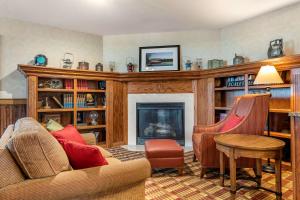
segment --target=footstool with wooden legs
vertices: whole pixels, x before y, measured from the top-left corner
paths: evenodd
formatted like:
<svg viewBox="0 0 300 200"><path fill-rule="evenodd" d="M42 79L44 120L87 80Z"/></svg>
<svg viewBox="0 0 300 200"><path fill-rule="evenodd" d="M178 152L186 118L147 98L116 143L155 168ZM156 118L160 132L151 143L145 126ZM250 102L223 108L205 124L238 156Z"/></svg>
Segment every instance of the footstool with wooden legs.
<svg viewBox="0 0 300 200"><path fill-rule="evenodd" d="M145 143L145 151L146 157L149 161L152 169L159 168L176 168L178 171L179 175L183 175L184 165L184 151L182 147L174 140L168 139L150 139L152 140L147 140Z"/></svg>

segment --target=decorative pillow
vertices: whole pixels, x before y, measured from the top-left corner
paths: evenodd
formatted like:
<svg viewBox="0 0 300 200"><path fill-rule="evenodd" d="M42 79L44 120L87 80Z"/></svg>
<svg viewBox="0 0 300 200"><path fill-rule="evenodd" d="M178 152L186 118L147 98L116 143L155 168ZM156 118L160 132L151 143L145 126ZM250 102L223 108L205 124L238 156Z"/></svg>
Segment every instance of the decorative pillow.
<svg viewBox="0 0 300 200"><path fill-rule="evenodd" d="M99 149L96 147L75 142L61 139L57 140L61 143L68 157L72 167L75 169L81 169L99 166L107 165L108 163L101 153Z"/></svg>
<svg viewBox="0 0 300 200"><path fill-rule="evenodd" d="M240 117L234 114L230 116L229 117L229 118L222 128L221 129L220 131L222 132L226 132L226 131L230 130L240 124L240 123L243 119L245 117L241 116L243 117Z"/></svg>
<svg viewBox="0 0 300 200"><path fill-rule="evenodd" d="M67 155L57 140L48 132L40 125L40 127L36 126L31 129L25 129L23 132L20 128L10 140L7 146L9 150L21 168L23 172L27 177L32 179L46 177L55 175L63 171L69 170L70 166Z"/></svg>
<svg viewBox="0 0 300 200"><path fill-rule="evenodd" d="M71 125L67 125L64 129L57 131L51 132L52 135L58 140L64 140L71 141L86 145L86 143L82 136L81 135L77 130L76 128L75 128Z"/></svg>
<svg viewBox="0 0 300 200"><path fill-rule="evenodd" d="M51 119L47 122L46 126L47 130L52 131L58 131L64 129L64 127L62 125L55 121Z"/></svg>

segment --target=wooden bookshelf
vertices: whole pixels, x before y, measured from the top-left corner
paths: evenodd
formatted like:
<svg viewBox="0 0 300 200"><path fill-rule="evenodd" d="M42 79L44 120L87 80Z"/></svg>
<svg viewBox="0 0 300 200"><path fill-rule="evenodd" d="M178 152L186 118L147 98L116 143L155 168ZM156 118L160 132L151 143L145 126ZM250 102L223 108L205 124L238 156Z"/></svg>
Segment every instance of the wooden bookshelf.
<svg viewBox="0 0 300 200"><path fill-rule="evenodd" d="M127 125L122 121L124 109L123 104L127 106L127 99L123 98L128 96L123 93L126 84L116 80L112 80L113 73L101 73L77 70L71 70L55 68L43 68L31 66L20 65L19 70L27 76L28 84L27 116L32 117L39 121L44 126L47 120L52 119L58 120L64 126L70 124L74 125L81 133L86 133L91 132L98 136L97 140L97 144L104 147L110 147L125 144L127 144ZM91 112L97 112L96 125L92 125ZM88 101L88 95L92 97L92 100ZM47 98L48 108L45 104ZM35 69L29 73L30 69Z"/></svg>
<svg viewBox="0 0 300 200"><path fill-rule="evenodd" d="M259 93L265 93L266 88L270 86L272 97L270 101L270 121L271 136L284 139L291 139L291 134L285 132L291 132L290 116L289 118L288 114L292 111L291 84L286 82L283 84L265 85L249 85L250 81L250 76L252 81L251 84L252 84L256 73L242 73L238 74L221 77L215 77L214 80L215 85L214 108L215 115L214 120L216 122L228 112L230 111L234 101L236 97L244 94ZM238 87L228 87L229 81L235 80L236 76L239 80L243 80L242 86ZM291 77L283 77L289 81ZM281 74L291 74L286 71Z"/></svg>

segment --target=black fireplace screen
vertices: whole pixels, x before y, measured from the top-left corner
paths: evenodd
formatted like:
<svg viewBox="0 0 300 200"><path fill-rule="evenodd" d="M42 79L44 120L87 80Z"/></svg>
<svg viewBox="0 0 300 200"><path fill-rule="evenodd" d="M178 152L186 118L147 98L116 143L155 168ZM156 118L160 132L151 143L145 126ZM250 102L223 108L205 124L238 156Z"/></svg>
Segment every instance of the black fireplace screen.
<svg viewBox="0 0 300 200"><path fill-rule="evenodd" d="M144 144L144 141L148 139L172 139L177 140L178 144L184 145L184 134L185 136L184 129L185 131L184 124L184 103L136 103L137 115L137 144Z"/></svg>

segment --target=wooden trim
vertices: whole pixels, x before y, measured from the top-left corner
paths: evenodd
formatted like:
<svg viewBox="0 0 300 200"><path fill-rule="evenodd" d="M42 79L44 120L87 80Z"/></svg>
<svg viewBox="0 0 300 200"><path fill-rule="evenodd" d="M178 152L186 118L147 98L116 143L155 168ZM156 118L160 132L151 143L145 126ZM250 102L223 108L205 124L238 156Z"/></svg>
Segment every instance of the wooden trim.
<svg viewBox="0 0 300 200"><path fill-rule="evenodd" d="M291 56L287 56L279 58L269 59L260 61L245 63L247 64L226 66L221 68L215 69L209 69L198 71L172 71L150 72L137 72L129 73L107 72L100 72L89 70L66 69L51 67L40 67L29 65L19 65L17 69L27 76L33 75L41 77L66 78L73 78L75 77L79 79L101 80L102 79L108 80L127 81L125 82L134 81L144 81L167 80L194 80L203 78L216 77L235 75L239 75L249 73L257 73L259 69L262 65L274 65L279 70L286 70L296 68L300 66L300 54Z"/></svg>
<svg viewBox="0 0 300 200"><path fill-rule="evenodd" d="M0 99L0 105L25 105L27 103L27 99Z"/></svg>

